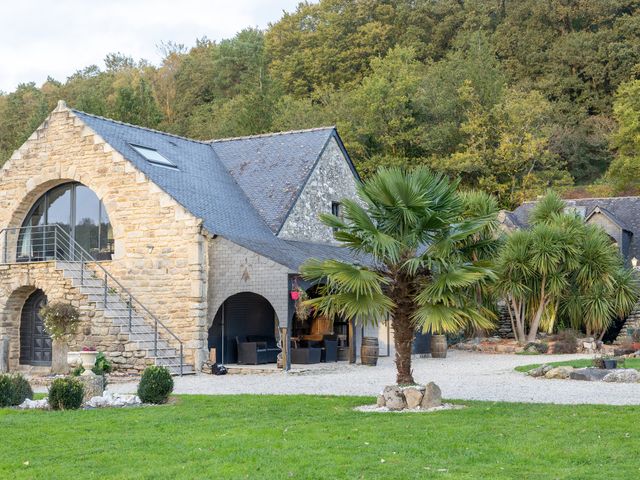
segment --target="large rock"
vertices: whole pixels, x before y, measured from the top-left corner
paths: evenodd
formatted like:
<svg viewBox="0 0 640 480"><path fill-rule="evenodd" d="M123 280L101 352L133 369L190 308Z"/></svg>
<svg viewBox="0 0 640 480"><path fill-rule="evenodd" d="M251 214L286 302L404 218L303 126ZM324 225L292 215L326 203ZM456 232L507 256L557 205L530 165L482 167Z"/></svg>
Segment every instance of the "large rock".
<svg viewBox="0 0 640 480"><path fill-rule="evenodd" d="M542 365L529 371L528 375L532 377L541 377L543 376L553 368L552 366L545 364Z"/></svg>
<svg viewBox="0 0 640 480"><path fill-rule="evenodd" d="M386 386L382 394L384 398L385 402L385 406L390 410L403 410L406 406L404 395L401 388L398 386Z"/></svg>
<svg viewBox="0 0 640 480"><path fill-rule="evenodd" d="M386 406L386 402L384 397L381 393L377 398L377 402L376 403L377 407L384 407Z"/></svg>
<svg viewBox="0 0 640 480"><path fill-rule="evenodd" d="M408 409L414 409L420 406L423 399L425 389L420 387L409 387L403 389L406 405Z"/></svg>
<svg viewBox="0 0 640 480"><path fill-rule="evenodd" d="M87 407L99 408L112 407L125 407L141 405L140 399L135 395L131 395L115 394L109 391L105 391L103 396L97 396L90 399L86 404Z"/></svg>
<svg viewBox="0 0 640 480"><path fill-rule="evenodd" d="M610 371L602 369L590 367L588 368L583 368L577 369L569 373L569 378L574 380L589 381L602 381L603 379Z"/></svg>
<svg viewBox="0 0 640 480"><path fill-rule="evenodd" d="M633 369L615 369L617 370L609 371L605 377L604 375L603 381L607 382L616 383L636 383L640 381L640 374L637 370Z"/></svg>
<svg viewBox="0 0 640 480"><path fill-rule="evenodd" d="M434 382L431 382L426 385L424 395L421 404L421 409L428 409L436 407L442 405L441 390Z"/></svg>
<svg viewBox="0 0 640 480"><path fill-rule="evenodd" d="M567 379L570 375L574 368L569 366L563 366L559 367L555 367L550 370L545 374L545 378L550 379Z"/></svg>
<svg viewBox="0 0 640 480"><path fill-rule="evenodd" d="M97 375L90 370L86 370L84 373L77 378L83 383L84 387L84 392L83 403L87 402L94 397L101 397L104 392L104 379L102 375Z"/></svg>

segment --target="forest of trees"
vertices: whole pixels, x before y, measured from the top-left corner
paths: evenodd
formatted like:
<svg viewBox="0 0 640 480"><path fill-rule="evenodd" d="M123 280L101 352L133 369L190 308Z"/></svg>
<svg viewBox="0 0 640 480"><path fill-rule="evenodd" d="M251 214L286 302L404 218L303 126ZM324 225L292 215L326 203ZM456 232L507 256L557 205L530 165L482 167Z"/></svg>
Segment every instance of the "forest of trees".
<svg viewBox="0 0 640 480"><path fill-rule="evenodd" d="M107 56L104 70L94 65L83 68L63 82L50 78L42 85L22 84L13 92L0 94L0 164L28 137L61 98L76 109L193 138L206 139L336 124L359 171L365 177L381 165L425 165L462 178L465 184L496 194L502 206L512 207L554 186L569 195L605 195L640 192L640 0L323 0L316 4L303 3L265 30L245 29L233 38L216 42L201 38L190 48L170 42L160 45L164 58L159 66L118 53Z"/></svg>

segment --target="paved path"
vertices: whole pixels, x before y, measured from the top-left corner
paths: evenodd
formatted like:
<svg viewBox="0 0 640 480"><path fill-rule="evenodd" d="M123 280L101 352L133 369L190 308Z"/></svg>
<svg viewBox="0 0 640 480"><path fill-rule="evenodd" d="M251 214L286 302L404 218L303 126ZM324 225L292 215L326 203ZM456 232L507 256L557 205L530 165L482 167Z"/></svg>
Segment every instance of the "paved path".
<svg viewBox="0 0 640 480"><path fill-rule="evenodd" d="M640 404L640 384L616 384L567 380L534 379L513 370L516 365L591 357L586 355L547 355L543 356L501 355L465 352L450 350L447 359L415 358L413 362L415 380L420 383L435 382L442 388L444 398L541 403L578 404L582 403L624 405ZM327 368L313 369L305 373L282 373L231 375L221 376L201 375L176 378L175 394L290 394L349 395L377 395L385 385L395 383L395 367L391 358L381 358L377 367L340 363ZM127 393L135 392L136 384L115 384L108 387L113 391Z"/></svg>

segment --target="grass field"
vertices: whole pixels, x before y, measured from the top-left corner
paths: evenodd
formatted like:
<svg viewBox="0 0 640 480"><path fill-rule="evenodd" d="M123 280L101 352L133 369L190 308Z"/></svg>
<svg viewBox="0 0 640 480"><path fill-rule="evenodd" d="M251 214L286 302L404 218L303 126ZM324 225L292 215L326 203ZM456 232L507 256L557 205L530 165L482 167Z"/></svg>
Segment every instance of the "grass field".
<svg viewBox="0 0 640 480"><path fill-rule="evenodd" d="M376 479L452 478L459 479L634 479L640 476L637 454L640 447L640 407L578 406L466 402L467 409L423 414L382 414L353 412L352 407L373 401L369 398L303 396L179 396L175 404L157 407L59 412L0 410L0 478L23 479L112 479L233 479L237 478Z"/></svg>
<svg viewBox="0 0 640 480"><path fill-rule="evenodd" d="M579 359L577 360L573 360L554 362L544 362L547 364L553 366L570 366L577 368L592 367L592 359ZM626 358L623 366L618 363L618 368L632 368L640 371L640 358ZM515 370L521 372L527 372L542 365L542 363L538 363L534 364L529 364L516 367Z"/></svg>

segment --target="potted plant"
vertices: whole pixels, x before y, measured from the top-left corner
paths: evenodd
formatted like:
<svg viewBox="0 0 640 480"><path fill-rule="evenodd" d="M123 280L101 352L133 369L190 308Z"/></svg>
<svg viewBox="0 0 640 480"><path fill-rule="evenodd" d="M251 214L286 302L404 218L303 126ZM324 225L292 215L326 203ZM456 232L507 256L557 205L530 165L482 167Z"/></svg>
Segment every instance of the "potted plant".
<svg viewBox="0 0 640 480"><path fill-rule="evenodd" d="M603 358L604 368L607 369L616 369L618 361L614 358L611 356L604 356Z"/></svg>
<svg viewBox="0 0 640 480"><path fill-rule="evenodd" d="M82 366L85 370L85 372L90 371L93 369L96 363L96 360L98 353L95 348L91 347L87 347L85 346L80 353L80 355Z"/></svg>
<svg viewBox="0 0 640 480"><path fill-rule="evenodd" d="M54 302L43 307L39 312L44 322L45 329L52 339L52 373L65 374L69 373L69 367L67 359L69 337L75 334L80 322L80 314L77 308L70 304L59 302Z"/></svg>

